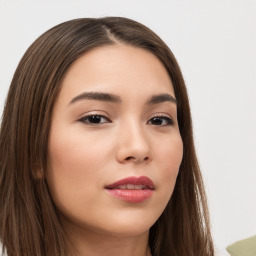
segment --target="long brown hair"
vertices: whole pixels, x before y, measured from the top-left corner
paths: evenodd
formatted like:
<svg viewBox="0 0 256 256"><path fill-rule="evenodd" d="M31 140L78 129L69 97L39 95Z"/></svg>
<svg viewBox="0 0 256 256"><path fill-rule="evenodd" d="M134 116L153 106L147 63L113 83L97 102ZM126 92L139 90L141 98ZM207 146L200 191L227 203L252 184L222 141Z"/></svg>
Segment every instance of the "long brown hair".
<svg viewBox="0 0 256 256"><path fill-rule="evenodd" d="M60 90L62 79L72 63L86 52L96 47L119 43L130 45L143 48L157 56L164 65L169 74L173 84L176 98L178 103L178 121L184 148L183 158L174 191L166 209L150 230L149 241L153 256L214 256L213 245L210 232L208 214L205 193L194 147L190 110L186 88L180 69L174 56L168 47L158 36L145 26L127 18L109 17L99 19L85 18L68 21L56 26L43 34L28 49L21 60L14 75L9 91L3 115L0 134L0 238L4 249L9 256L66 256L65 236L56 214L56 210L44 178L47 164L47 148L53 105Z"/></svg>

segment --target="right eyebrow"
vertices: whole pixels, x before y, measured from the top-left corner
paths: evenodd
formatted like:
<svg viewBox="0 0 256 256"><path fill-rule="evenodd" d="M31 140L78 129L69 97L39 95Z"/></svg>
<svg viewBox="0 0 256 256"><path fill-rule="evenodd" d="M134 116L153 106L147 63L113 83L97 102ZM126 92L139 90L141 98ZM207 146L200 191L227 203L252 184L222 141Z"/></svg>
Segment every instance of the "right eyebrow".
<svg viewBox="0 0 256 256"><path fill-rule="evenodd" d="M109 102L114 103L121 103L121 100L119 96L107 93L99 92L84 92L73 98L70 102L70 104L74 103L81 100L87 99L92 100L96 100Z"/></svg>
<svg viewBox="0 0 256 256"><path fill-rule="evenodd" d="M165 102L170 102L175 104L176 105L177 105L177 101L172 95L165 93L162 94L154 95L147 101L147 104L151 105L153 104L157 104Z"/></svg>

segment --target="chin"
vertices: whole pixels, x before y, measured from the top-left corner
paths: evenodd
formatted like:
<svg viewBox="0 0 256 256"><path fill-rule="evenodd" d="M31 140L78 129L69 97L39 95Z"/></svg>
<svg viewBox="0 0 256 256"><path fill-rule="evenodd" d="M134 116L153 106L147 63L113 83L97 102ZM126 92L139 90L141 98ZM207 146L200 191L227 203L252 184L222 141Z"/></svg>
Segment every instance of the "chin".
<svg viewBox="0 0 256 256"><path fill-rule="evenodd" d="M110 220L107 222L107 226L105 225L101 225L101 228L105 226L105 230L109 230L109 232L113 234L117 234L119 237L124 236L138 236L149 232L149 230L154 224L158 218L160 216L154 216L151 211L150 213L141 215L131 214L129 214L121 216L115 216L115 218Z"/></svg>
<svg viewBox="0 0 256 256"><path fill-rule="evenodd" d="M121 226L113 227L109 230L105 230L105 232L109 235L107 236L112 236L120 238L137 237L148 234L151 226L145 226L143 225L134 227L136 226L133 226L123 225Z"/></svg>

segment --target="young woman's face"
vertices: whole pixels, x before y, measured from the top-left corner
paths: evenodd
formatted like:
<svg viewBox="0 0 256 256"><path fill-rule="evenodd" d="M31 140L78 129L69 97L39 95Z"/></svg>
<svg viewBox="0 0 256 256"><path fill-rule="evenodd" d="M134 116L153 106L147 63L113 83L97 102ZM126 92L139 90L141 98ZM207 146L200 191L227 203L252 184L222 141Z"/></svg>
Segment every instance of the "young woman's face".
<svg viewBox="0 0 256 256"><path fill-rule="evenodd" d="M54 107L49 141L48 156L48 168L46 177L53 200L58 210L64 226L78 228L91 233L96 232L103 234L133 235L146 234L150 228L162 213L173 192L183 153L183 146L177 121L177 108L172 83L165 68L154 55L143 49L120 45L114 45L96 48L90 51L76 61L71 67L64 78L61 90Z"/></svg>

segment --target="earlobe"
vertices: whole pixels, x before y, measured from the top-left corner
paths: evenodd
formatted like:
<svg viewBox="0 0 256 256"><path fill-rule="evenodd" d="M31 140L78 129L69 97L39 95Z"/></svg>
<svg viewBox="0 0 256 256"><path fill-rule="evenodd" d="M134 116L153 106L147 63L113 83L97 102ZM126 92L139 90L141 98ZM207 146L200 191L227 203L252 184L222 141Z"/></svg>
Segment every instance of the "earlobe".
<svg viewBox="0 0 256 256"><path fill-rule="evenodd" d="M40 180L44 178L45 175L44 174L43 167L42 169L41 165L37 164L36 163L32 171L33 178L36 180Z"/></svg>
<svg viewBox="0 0 256 256"><path fill-rule="evenodd" d="M40 180L44 178L44 172L41 170L37 170L35 173L34 177L36 180Z"/></svg>

